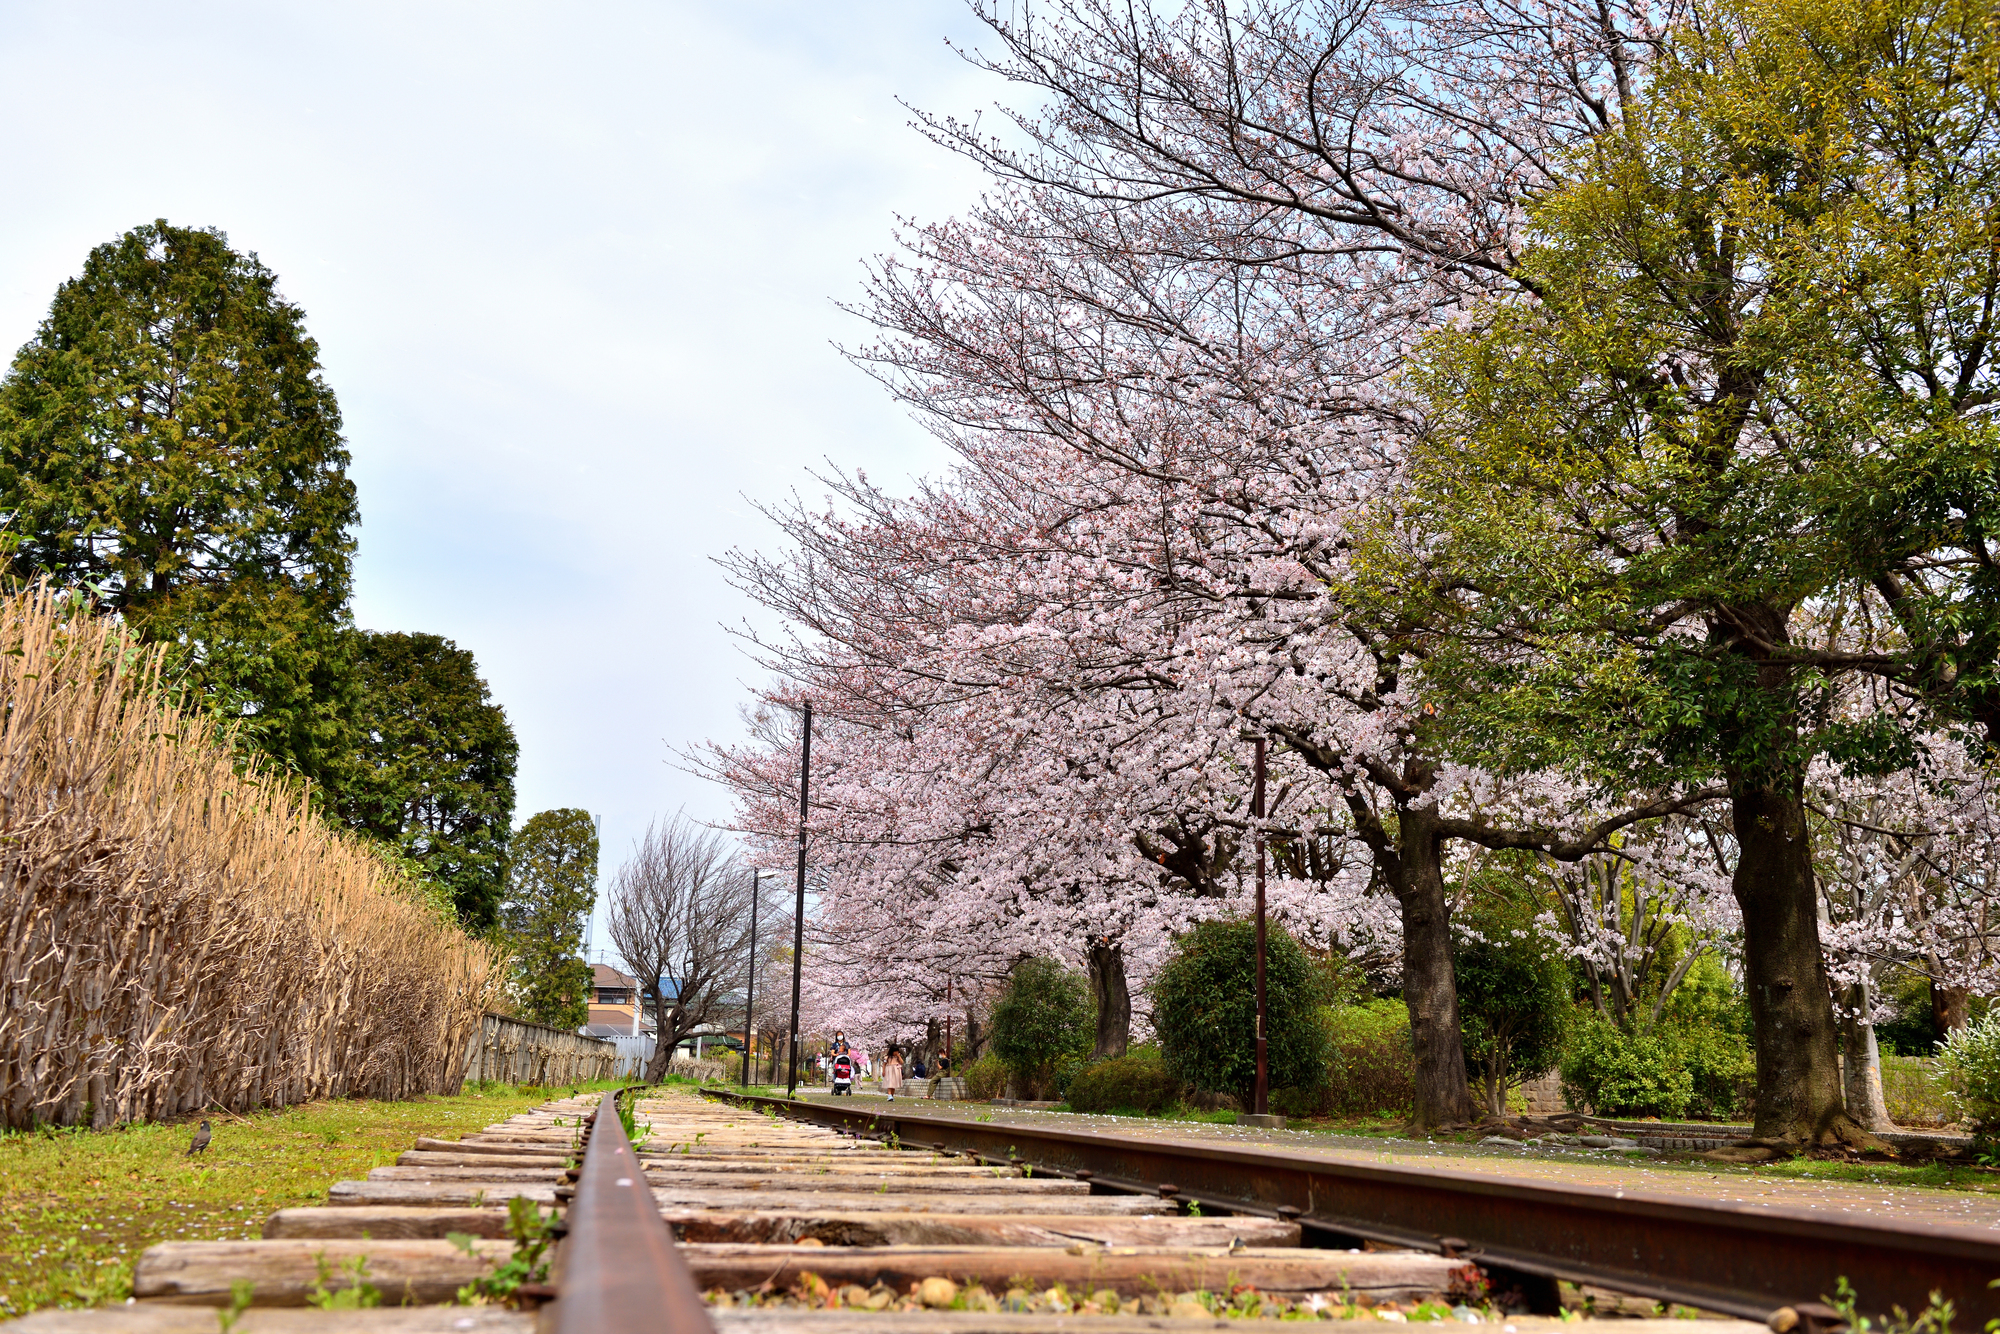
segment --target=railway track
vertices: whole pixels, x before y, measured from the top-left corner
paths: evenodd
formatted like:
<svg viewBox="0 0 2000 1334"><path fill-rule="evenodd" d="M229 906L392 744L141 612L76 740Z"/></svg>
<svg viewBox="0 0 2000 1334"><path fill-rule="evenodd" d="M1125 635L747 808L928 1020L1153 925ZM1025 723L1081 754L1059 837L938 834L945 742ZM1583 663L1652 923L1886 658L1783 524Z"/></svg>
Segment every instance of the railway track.
<svg viewBox="0 0 2000 1334"><path fill-rule="evenodd" d="M1531 1247L1488 1245L1464 1202L1449 1222L1470 1236L1413 1233L1408 1207L1371 1220L1351 1215L1359 1187L1328 1195L1328 1167L1269 1152L986 1125L964 1118L746 1098L648 1092L634 1109L644 1132L634 1147L610 1100L557 1101L459 1140L424 1139L364 1182L336 1183L325 1205L274 1212L260 1241L161 1243L140 1258L132 1304L92 1311L39 1313L9 1324L7 1334L571 1334L715 1330L723 1334L885 1334L1240 1329L1243 1315L1460 1323L1502 1309L1549 1308L1557 1272L1601 1279L1603 1262L1544 1264ZM1508 1334L1541 1334L1558 1326L1548 1313L1505 1315ZM1762 1316L1781 1302L1734 1288L1733 1311ZM1990 1248L1954 1272L2000 1273L2000 1248ZM1756 1334L1763 1322L1706 1324L1712 1334ZM1618 1334L1667 1334L1652 1321L1620 1321ZM1433 1181L1421 1209L1452 1199ZM1795 1305L1818 1294L1790 1288ZM1488 1198L1486 1220L1505 1223Z"/></svg>

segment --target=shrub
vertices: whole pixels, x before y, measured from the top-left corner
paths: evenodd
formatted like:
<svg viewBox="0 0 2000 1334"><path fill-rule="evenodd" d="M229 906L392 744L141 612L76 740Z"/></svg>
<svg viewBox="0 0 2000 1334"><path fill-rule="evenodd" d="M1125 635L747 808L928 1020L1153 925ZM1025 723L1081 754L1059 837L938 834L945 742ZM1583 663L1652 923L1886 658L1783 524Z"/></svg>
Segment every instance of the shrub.
<svg viewBox="0 0 2000 1334"><path fill-rule="evenodd" d="M1325 1115L1330 1086L1324 1085L1317 1089L1280 1088L1271 1090L1269 1098L1270 1110L1277 1115L1293 1118L1317 1117Z"/></svg>
<svg viewBox="0 0 2000 1334"><path fill-rule="evenodd" d="M992 1049L1014 1078L1023 1097L1034 1098L1058 1092L1093 1046L1095 1019L1086 978L1050 958L1034 957L1022 961L1014 970L992 1016Z"/></svg>
<svg viewBox="0 0 2000 1334"><path fill-rule="evenodd" d="M1086 1065L1076 1073L1068 1091L1068 1101L1073 1112L1134 1111L1149 1114L1160 1112L1175 1103L1180 1096L1181 1086L1159 1058L1129 1055Z"/></svg>
<svg viewBox="0 0 2000 1334"><path fill-rule="evenodd" d="M1606 1116L1655 1116L1666 1118L1728 1119L1746 1107L1754 1082L1754 1061L1737 1036L1724 1030L1664 1024L1627 1031L1594 1015L1578 1025L1560 1066L1563 1089L1571 1102Z"/></svg>
<svg viewBox="0 0 2000 1334"><path fill-rule="evenodd" d="M1880 1058L1885 1106L1892 1120L1898 1125L1941 1127L1953 1121L1953 1111L1948 1088L1933 1059L1885 1054Z"/></svg>
<svg viewBox="0 0 2000 1334"><path fill-rule="evenodd" d="M2000 1011L1991 1013L1952 1032L1937 1045L1936 1068L1949 1090L1948 1101L1960 1119L1972 1122L1980 1134L1989 1135L2000 1121Z"/></svg>
<svg viewBox="0 0 2000 1334"><path fill-rule="evenodd" d="M1400 999L1375 999L1352 1005L1336 1006L1322 1013L1330 1045L1329 1078L1319 1107L1325 1115L1347 1118L1407 1115L1414 1109L1414 1058L1407 1007Z"/></svg>
<svg viewBox="0 0 2000 1334"><path fill-rule="evenodd" d="M1173 955L1153 982L1154 1022L1168 1072L1185 1085L1249 1099L1255 1083L1255 928L1251 923L1212 921L1200 924L1176 943ZM1267 1052L1271 1087L1315 1090L1325 1085L1329 1049L1327 1031L1320 1016L1325 976L1289 934L1272 928L1267 939Z"/></svg>
<svg viewBox="0 0 2000 1334"><path fill-rule="evenodd" d="M1594 1014L1578 1026L1561 1061L1562 1087L1573 1106L1587 1106L1601 1116L1656 1116L1673 1120L1685 1116L1694 1095L1694 1080L1685 1065L1677 1060L1657 1029L1624 1030Z"/></svg>
<svg viewBox="0 0 2000 1334"><path fill-rule="evenodd" d="M962 1073L966 1083L967 1097L977 1100L990 1100L1004 1095L1008 1074L1005 1064L995 1055L989 1052L967 1066Z"/></svg>
<svg viewBox="0 0 2000 1334"><path fill-rule="evenodd" d="M1751 1104L1754 1095L1755 1061L1742 1037L1726 1029L1674 1024L1660 1026L1659 1030L1689 1073L1693 1089L1686 1115L1702 1120L1727 1120L1743 1114Z"/></svg>

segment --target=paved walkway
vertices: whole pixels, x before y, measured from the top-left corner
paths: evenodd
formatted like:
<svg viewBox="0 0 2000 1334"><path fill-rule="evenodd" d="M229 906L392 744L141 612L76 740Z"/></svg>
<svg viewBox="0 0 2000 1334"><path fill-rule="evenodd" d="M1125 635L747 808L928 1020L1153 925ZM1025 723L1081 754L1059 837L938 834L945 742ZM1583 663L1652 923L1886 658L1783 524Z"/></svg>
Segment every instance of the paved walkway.
<svg viewBox="0 0 2000 1334"><path fill-rule="evenodd" d="M1887 1184L1803 1180L1747 1166L1626 1159L1594 1150L1521 1149L1174 1121L1000 1108L981 1103L899 1098L892 1104L897 1113L988 1119L991 1123L1077 1127L1113 1134L1194 1143L1265 1145L1346 1162L1426 1167L1541 1182L1604 1185L1653 1196L1695 1197L1753 1208L1799 1210L1851 1221L1868 1218L1969 1228L1984 1234L2000 1230L2000 1175L1986 1191L1942 1190ZM857 1104L890 1106L883 1098L862 1095L851 1099ZM805 1095L816 1101L833 1101L818 1091Z"/></svg>

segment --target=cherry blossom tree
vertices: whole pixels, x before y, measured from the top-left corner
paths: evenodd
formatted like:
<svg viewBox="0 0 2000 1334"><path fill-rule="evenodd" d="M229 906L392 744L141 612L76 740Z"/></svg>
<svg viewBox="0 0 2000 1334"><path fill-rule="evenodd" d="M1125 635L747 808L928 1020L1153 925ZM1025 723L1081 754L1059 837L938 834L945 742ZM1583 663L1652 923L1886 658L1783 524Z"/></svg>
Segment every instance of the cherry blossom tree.
<svg viewBox="0 0 2000 1334"><path fill-rule="evenodd" d="M986 65L1029 89L1049 109L1014 117L1005 140L949 118L924 121L936 139L984 164L1000 184L966 219L909 230L858 308L882 337L856 354L957 453L957 468L904 501L837 474L827 510L773 509L791 551L726 561L738 584L785 618L790 636L755 646L779 680L773 706L807 695L831 722L813 835L827 879L821 956L841 983L886 1024L937 1011L941 979L986 978L1022 953L1101 954L1143 977L1170 933L1198 915L1241 909L1247 848L1261 832L1299 893L1286 903L1329 943L1383 940L1392 900L1418 1049L1420 1122L1469 1115L1450 972L1446 870L1456 845L1528 850L1565 863L1668 840L1647 826L1701 806L1720 790L1647 774L1625 756L1561 776L1532 767L1501 782L1464 762L1463 725L1425 700L1426 626L1353 590L1368 534L1388 527L1421 552L1425 525L1405 490L1409 442L1424 423L1396 377L1413 345L1492 298L1518 295L1527 194L1556 188L1573 149L1630 115L1674 13L1645 7L1279 3L1150 7L1077 0L1019 21L981 9L1001 49ZM700 763L738 788L745 829L785 837L786 747L706 750ZM1646 871L1655 923L1699 916L1704 880ZM1245 737L1273 738L1272 813L1253 823L1245 806ZM1759 1054L1779 1057L1783 1034L1765 1032Z"/></svg>

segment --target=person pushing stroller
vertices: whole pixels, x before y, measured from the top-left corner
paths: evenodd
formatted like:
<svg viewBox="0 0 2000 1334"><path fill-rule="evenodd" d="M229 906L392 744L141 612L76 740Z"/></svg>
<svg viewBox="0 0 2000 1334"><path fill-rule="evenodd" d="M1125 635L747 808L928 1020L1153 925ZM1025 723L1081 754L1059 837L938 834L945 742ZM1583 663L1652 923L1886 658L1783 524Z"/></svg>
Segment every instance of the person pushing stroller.
<svg viewBox="0 0 2000 1334"><path fill-rule="evenodd" d="M852 1096L854 1077L854 1061L843 1031L837 1031L834 1037L832 1058L830 1072L831 1091L834 1096L847 1095Z"/></svg>

